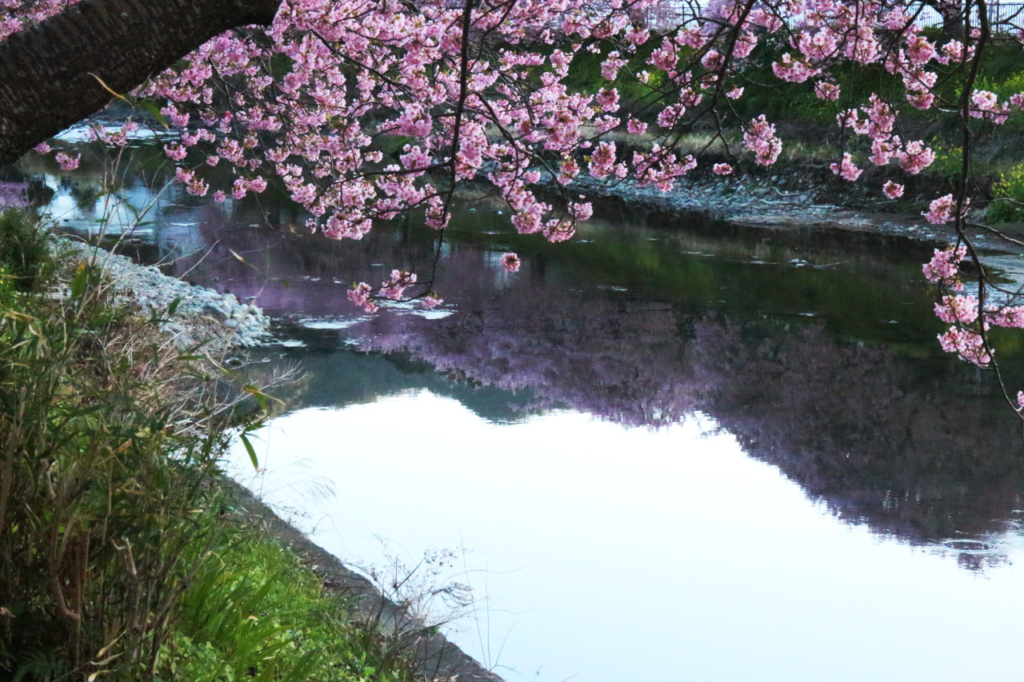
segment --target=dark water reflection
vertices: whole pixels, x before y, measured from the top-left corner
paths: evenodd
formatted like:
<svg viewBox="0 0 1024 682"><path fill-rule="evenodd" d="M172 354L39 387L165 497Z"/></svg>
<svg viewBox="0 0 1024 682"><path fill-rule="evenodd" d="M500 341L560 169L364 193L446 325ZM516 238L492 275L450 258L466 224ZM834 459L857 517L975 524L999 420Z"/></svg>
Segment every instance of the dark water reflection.
<svg viewBox="0 0 1024 682"><path fill-rule="evenodd" d="M555 408L567 408L628 426L658 428L703 412L738 439L749 456L774 465L837 516L911 543L943 543L965 548L959 559L967 569L1002 559L971 544L948 544L1006 530L1015 521L1024 488L1024 462L1019 429L989 378L939 353L934 337L939 330L918 272L929 249L909 242L828 232L771 233L638 212L628 207L604 207L610 219L584 228L576 241L555 247L511 235L493 204L467 201L447 238L435 285L447 303L440 314L424 315L406 306L393 307L372 318L360 315L344 298L351 281L380 282L392 267L406 267L428 277L434 235L409 222L377 230L361 243L335 243L303 233L301 217L285 204L206 203L170 190L154 208L155 223L135 232L141 257L165 263L166 272L246 298L251 297L281 321L277 334L292 347L268 349L267 356L297 359L310 374L289 396L289 408L349 405L413 387L452 397L489 420L510 421ZM81 228L103 208L78 183L49 179L56 217ZM510 276L498 267L498 256L512 248L525 258L522 272ZM153 190L138 185L133 200L140 203ZM36 173L35 186L48 184Z"/></svg>

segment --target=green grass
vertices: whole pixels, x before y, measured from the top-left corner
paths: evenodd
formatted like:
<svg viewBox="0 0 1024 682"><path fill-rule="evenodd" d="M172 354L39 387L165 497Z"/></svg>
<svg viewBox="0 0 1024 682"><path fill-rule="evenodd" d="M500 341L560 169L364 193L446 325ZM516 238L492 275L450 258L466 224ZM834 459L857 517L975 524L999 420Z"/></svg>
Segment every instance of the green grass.
<svg viewBox="0 0 1024 682"><path fill-rule="evenodd" d="M13 288L23 292L33 289L38 278L42 276L44 267L52 262L50 256L45 233L39 229L38 222L33 216L16 209L0 210L0 276L5 276Z"/></svg>
<svg viewBox="0 0 1024 682"><path fill-rule="evenodd" d="M323 595L320 579L289 550L251 528L240 526L228 531L224 547L210 556L184 596L171 637L160 658L157 673L163 678L206 682L225 680L308 680L313 682L408 679L411 672L406 664L385 660L379 649L366 646L365 629L351 622L348 604L341 597Z"/></svg>
<svg viewBox="0 0 1024 682"><path fill-rule="evenodd" d="M210 680L409 680L411 667L377 631L353 622L343 601L321 595L320 580L291 553L230 514L233 494L219 482L219 463L234 431L256 426L265 415L232 375L213 360L178 351L158 331L154 322L113 298L97 268L61 252L54 258L32 215L0 213L0 234L9 236L1 267L19 274L0 276L0 679L46 682L61 680Z"/></svg>

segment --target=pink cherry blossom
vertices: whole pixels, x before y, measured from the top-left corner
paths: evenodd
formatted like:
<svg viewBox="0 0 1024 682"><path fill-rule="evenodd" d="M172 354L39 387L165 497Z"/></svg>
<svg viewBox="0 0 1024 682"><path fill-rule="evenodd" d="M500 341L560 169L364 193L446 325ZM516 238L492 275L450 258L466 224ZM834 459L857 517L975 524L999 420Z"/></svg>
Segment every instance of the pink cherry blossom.
<svg viewBox="0 0 1024 682"><path fill-rule="evenodd" d="M764 114L735 124L737 112L751 110L742 100L765 86L749 69L761 67L756 46L782 46L771 67L774 77L813 92L832 116L842 95L835 136L847 151L831 170L849 182L864 180L853 158L865 158L888 173L920 174L937 156L922 140L901 139L923 119L901 120L913 108L929 111L941 128L943 119L978 132L1024 110L1024 92L1004 95L1001 87L962 89L963 77L984 45L979 30L940 40L920 27L918 7L903 2L842 3L831 0L716 1L686 4L636 0L491 3L294 0L283 4L270 28L251 27L219 34L133 93L156 103L173 136L161 143L187 193L221 202L263 192L276 181L308 217L306 226L333 239L362 239L377 222L421 210L428 228L443 230L450 222L456 187L467 181L487 182L510 210L512 230L558 243L574 236L578 224L592 217L593 205L572 192L587 177L668 191L699 162L679 145L687 133L720 122L725 140L739 132L756 165L770 166L778 160L784 143ZM988 325L1024 328L1024 309L1014 301L979 312L969 296L943 297L935 312L953 327L941 337L944 348L982 366L992 361L981 335ZM409 272L397 267L376 292L362 281L347 296L365 311L377 311L375 300L411 297L429 308L441 301ZM0 41L67 9L77 0L0 0ZM963 289L959 268L968 251L963 247L936 252L923 273L945 291ZM89 128L94 144L124 147L138 124L105 122ZM924 216L933 224L954 221L957 202L952 194L933 200ZM606 86L581 91L574 74L596 62ZM538 194L551 176L563 196L556 202ZM888 199L903 197L904 185L888 179L881 190ZM520 267L518 255L504 254L501 266L512 272ZM57 154L61 168L74 169L81 157ZM730 164L713 163L711 172L722 177L735 171ZM879 79L854 80L878 70L885 87L866 92ZM623 132L648 136L639 144L614 137ZM671 21L646 24L639 17L671 17ZM637 48L653 41L646 60Z"/></svg>
<svg viewBox="0 0 1024 682"><path fill-rule="evenodd" d="M509 252L502 255L500 259L503 268L508 272L518 272L521 266L521 261L518 255L512 252Z"/></svg>
<svg viewBox="0 0 1024 682"><path fill-rule="evenodd" d="M863 171L854 164L850 153L844 153L840 163L831 163L830 168L834 174L839 175L844 179L848 181L856 181Z"/></svg>
<svg viewBox="0 0 1024 682"><path fill-rule="evenodd" d="M378 312L378 307L373 301L371 296L372 288L367 282L360 282L347 292L347 296L350 301L361 308L366 312L372 314Z"/></svg>
<svg viewBox="0 0 1024 682"><path fill-rule="evenodd" d="M616 159L616 146L614 142L601 142L593 154L591 160L589 170L590 176L596 179L601 179L615 172L614 168Z"/></svg>
<svg viewBox="0 0 1024 682"><path fill-rule="evenodd" d="M890 199L896 199L902 197L904 193L904 186L889 180L883 186L882 190L885 196Z"/></svg>
<svg viewBox="0 0 1024 682"><path fill-rule="evenodd" d="M942 224L954 220L955 215L956 201L951 193L944 196L934 200L930 203L928 212L923 214L929 223L936 224ZM968 211L970 200L969 198L965 200L963 208L963 215Z"/></svg>
<svg viewBox="0 0 1024 682"><path fill-rule="evenodd" d="M765 115L761 115L749 123L744 133L744 146L755 153L756 164L769 166L775 163L782 149L781 140L775 136L775 126L767 122Z"/></svg>
<svg viewBox="0 0 1024 682"><path fill-rule="evenodd" d="M167 156L174 161L182 161L186 157L188 152L186 147L176 142L168 144L163 147Z"/></svg>
<svg viewBox="0 0 1024 682"><path fill-rule="evenodd" d="M619 70L628 63L626 59L621 59L618 51L609 52L607 59L601 63L601 74L604 79L611 81L616 80Z"/></svg>
<svg viewBox="0 0 1024 682"><path fill-rule="evenodd" d="M972 324L978 317L978 301L976 297L972 296L954 295L956 296L944 296L941 302L935 304L936 315L944 322L952 324Z"/></svg>
<svg viewBox="0 0 1024 682"><path fill-rule="evenodd" d="M789 53L785 53L779 61L773 62L772 67L776 76L786 81L796 83L801 83L818 74L821 71L810 66L807 62L797 59L793 59Z"/></svg>
<svg viewBox="0 0 1024 682"><path fill-rule="evenodd" d="M814 88L815 95L821 100L834 101L838 100L840 93L840 86L829 82L819 81L815 83Z"/></svg>
<svg viewBox="0 0 1024 682"><path fill-rule="evenodd" d="M935 153L929 148L924 146L923 141L913 141L906 144L906 146L896 154L900 164L901 168L910 173L916 175L933 163L935 158Z"/></svg>
<svg viewBox="0 0 1024 682"><path fill-rule="evenodd" d="M959 271L959 264L967 255L967 246L962 244L955 248L951 246L944 249L935 249L932 259L923 266L923 273L930 282L941 282L958 291L963 286L958 286L956 281Z"/></svg>
<svg viewBox="0 0 1024 682"><path fill-rule="evenodd" d="M972 330L958 327L950 327L948 331L938 336L940 345L945 352L954 353L963 359L980 367L989 367L993 357L985 347L984 340L980 334Z"/></svg>
<svg viewBox="0 0 1024 682"><path fill-rule="evenodd" d="M443 299L438 296L435 292L431 291L424 298L420 299L424 308L433 309L443 304Z"/></svg>
<svg viewBox="0 0 1024 682"><path fill-rule="evenodd" d="M627 130L630 134L641 135L647 131L647 123L639 121L634 118L630 118L627 123Z"/></svg>
<svg viewBox="0 0 1024 682"><path fill-rule="evenodd" d="M388 279L381 283L380 296L397 301L402 299L405 290L417 282L417 275L403 270L393 269Z"/></svg>
<svg viewBox="0 0 1024 682"><path fill-rule="evenodd" d="M58 152L54 158L58 163L62 171L70 171L78 168L81 158L81 153L73 157L63 152Z"/></svg>

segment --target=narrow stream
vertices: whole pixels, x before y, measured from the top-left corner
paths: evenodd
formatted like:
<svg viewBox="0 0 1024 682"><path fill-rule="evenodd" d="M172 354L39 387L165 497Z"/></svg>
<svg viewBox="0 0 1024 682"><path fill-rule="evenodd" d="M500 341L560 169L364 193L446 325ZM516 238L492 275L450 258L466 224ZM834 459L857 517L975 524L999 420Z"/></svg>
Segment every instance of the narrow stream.
<svg viewBox="0 0 1024 682"><path fill-rule="evenodd" d="M1024 544L1021 533L1024 451L1016 418L1000 400L990 377L941 353L920 266L931 248L910 241L829 232L745 230L696 218L652 219L638 211L607 210L569 243L555 246L513 235L498 205L466 199L448 234L434 285L446 304L431 313L396 304L369 318L346 302L345 291L353 280L382 281L393 266L429 275L434 234L410 221L377 229L363 242L334 243L303 231L301 218L281 199L215 204L168 189L158 196L140 180L130 193L134 206L151 205L150 223L136 230L139 257L164 263L165 272L254 301L276 318L278 344L256 351L252 371L258 382L290 366L305 376L277 393L287 406L258 436L259 474L239 446L226 467L338 556L388 576L433 551L445 565L421 567L410 584L457 582L471 586L475 600L448 629L456 643L510 681L737 680L811 681L1013 679L1020 675L1024 604ZM40 167L30 179L47 196L55 218L70 228L89 229L104 209L87 170L61 179ZM1003 358L1011 385L1024 387L1020 351L1007 345ZM504 273L497 260L509 249L524 257L520 273ZM447 613L440 595L431 606L436 617Z"/></svg>

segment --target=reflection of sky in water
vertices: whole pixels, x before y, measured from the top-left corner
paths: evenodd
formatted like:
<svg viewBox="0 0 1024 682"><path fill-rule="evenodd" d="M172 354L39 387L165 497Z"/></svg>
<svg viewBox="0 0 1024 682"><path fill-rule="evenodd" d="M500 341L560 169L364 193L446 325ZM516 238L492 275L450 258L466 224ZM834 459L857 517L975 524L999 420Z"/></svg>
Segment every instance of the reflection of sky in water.
<svg viewBox="0 0 1024 682"><path fill-rule="evenodd" d="M149 244L171 245L183 253L204 246L196 233L198 223L192 215L174 216L175 203L180 197L179 188L173 186L155 190L141 183L131 184L112 194L102 193L97 186L84 185L76 191L73 186L62 182L60 176L44 175L44 183L55 193L45 209L52 219L63 228L91 234L101 234L113 237L130 236Z"/></svg>
<svg viewBox="0 0 1024 682"><path fill-rule="evenodd" d="M89 125L80 125L69 128L53 138L70 144L91 142L94 138ZM128 139L142 141L152 139L158 139L163 140L174 139L178 137L177 131L161 130L141 127L134 130L128 135ZM109 133L116 133L121 131L122 125L115 123L104 125L104 129Z"/></svg>
<svg viewBox="0 0 1024 682"><path fill-rule="evenodd" d="M814 502L774 467L746 457L737 440L700 414L683 424L659 430L628 428L560 410L515 424L496 424L480 418L457 402L422 391L409 391L341 409L306 409L279 418L263 431L256 450L269 473L260 485L271 503L301 510L317 528L313 539L342 558L381 559L377 535L390 539L414 558L427 547L467 547L470 581L483 604L483 649L472 622L462 622L454 640L480 659L516 669L499 671L508 679L567 680L606 682L629 680L918 680L1004 679L1019 667L1020 613L1024 612L1020 544L1014 535L994 538L1010 561L978 573L961 570L941 549L916 547L879 537L862 525L848 525ZM231 469L252 478L247 456L240 446L232 454ZM334 497L312 494L334 485Z"/></svg>

